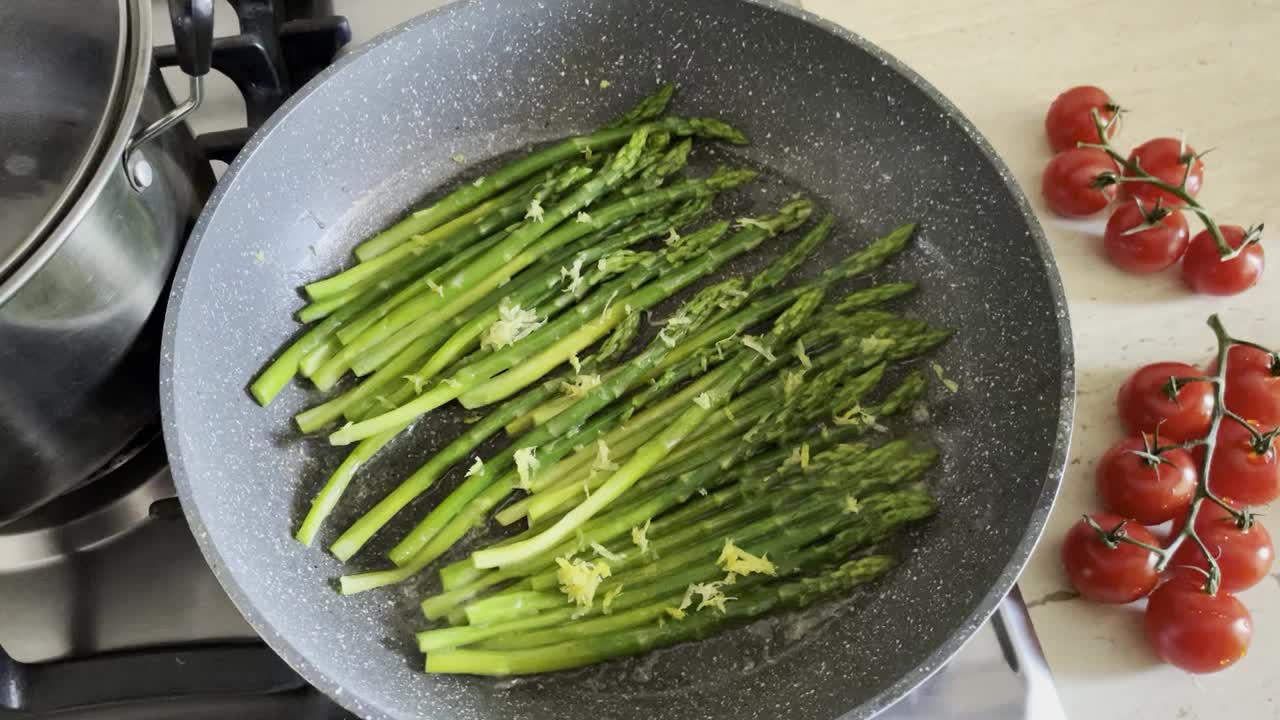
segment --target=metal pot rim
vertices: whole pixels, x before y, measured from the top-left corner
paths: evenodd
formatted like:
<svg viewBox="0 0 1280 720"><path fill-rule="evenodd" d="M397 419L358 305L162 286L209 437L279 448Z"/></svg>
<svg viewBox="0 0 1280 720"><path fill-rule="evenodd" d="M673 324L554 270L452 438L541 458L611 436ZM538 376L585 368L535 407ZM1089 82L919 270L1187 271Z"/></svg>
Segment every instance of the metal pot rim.
<svg viewBox="0 0 1280 720"><path fill-rule="evenodd" d="M125 49L122 75L114 98L110 101L104 139L94 151L97 157L82 171L87 177L79 182L80 188L61 204L69 206L58 220L31 243L34 247L6 274L0 274L0 306L6 302L57 252L79 224L99 197L111 176L122 169L126 150L130 143L145 95L148 78L152 68L151 4L143 0L121 0L125 16Z"/></svg>

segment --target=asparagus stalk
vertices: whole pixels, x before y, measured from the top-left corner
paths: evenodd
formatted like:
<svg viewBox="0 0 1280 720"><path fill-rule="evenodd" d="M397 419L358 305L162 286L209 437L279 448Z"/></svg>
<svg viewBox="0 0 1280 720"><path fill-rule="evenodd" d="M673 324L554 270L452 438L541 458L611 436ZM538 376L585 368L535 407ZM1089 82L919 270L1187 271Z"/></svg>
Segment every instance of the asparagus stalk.
<svg viewBox="0 0 1280 720"><path fill-rule="evenodd" d="M360 518L330 546L330 552L341 560L348 560L397 512L427 489L449 468L463 459L486 439L500 429L509 420L559 392L558 383L551 382L530 391L504 404L476 423L438 452L425 464Z"/></svg>
<svg viewBox="0 0 1280 720"><path fill-rule="evenodd" d="M447 469L461 460L513 418L524 413L560 391L560 380L552 380L504 404L477 423L439 452L394 490L361 517L335 541L330 550L338 559L347 560L356 552L402 508L430 487ZM427 516L429 520L451 517L498 472L502 462L491 462L487 465L483 463L464 482ZM635 330L635 325L623 325L606 340L599 352L584 364L589 367L607 362L621 353L630 342ZM510 453L504 453L505 461L510 462Z"/></svg>
<svg viewBox="0 0 1280 720"><path fill-rule="evenodd" d="M629 126L644 122L659 117L665 112L676 89L673 83L663 83L651 94L641 99L638 103L616 119L602 126L602 130Z"/></svg>
<svg viewBox="0 0 1280 720"><path fill-rule="evenodd" d="M475 674L500 676L546 672L574 668L704 637L730 622L758 617L776 609L805 607L833 594L848 591L882 576L893 566L893 559L883 555L874 555L848 562L819 576L772 586L766 585L743 594L737 601L727 604L725 613L699 612L683 620L654 627L635 629L522 650L456 650L429 652L426 659L426 672Z"/></svg>
<svg viewBox="0 0 1280 720"><path fill-rule="evenodd" d="M560 282L562 273L557 269L565 266L592 265L603 257L647 239L667 234L671 229L680 227L702 215L710 207L710 198L698 198L682 205L669 215L664 212L639 220L621 229L616 225L586 237L569 246L563 255L558 254L539 264L552 271L550 277L538 277L535 267L526 272L536 273L525 282ZM415 397L424 385L468 347L475 347L474 336L469 343L466 338L476 335L488 325L484 318L472 317L449 338L426 363L409 377L402 377L403 370L384 372L394 361L375 373L398 380L398 389L391 391L385 403L376 404L368 399L351 404L343 412L351 421L359 421L376 415L388 407L398 407ZM594 274L591 280L583 284L579 292L557 298L552 304L552 309L559 309L563 300L576 299L596 284ZM507 296L506 303L525 305L523 300ZM553 313L539 305L538 316L546 317ZM502 297L504 287L490 293L496 298ZM486 304L491 308L495 308L500 300L496 299Z"/></svg>
<svg viewBox="0 0 1280 720"><path fill-rule="evenodd" d="M529 201L529 196L545 179L535 177L479 205L471 211L430 231L410 236L401 244L385 253L323 279L306 284L303 291L314 301L321 301L374 282L406 263L413 262L415 258L429 258L428 263L439 263L472 242L485 236L481 228L492 230L502 227L522 216ZM590 171L584 168L576 168L574 176Z"/></svg>
<svg viewBox="0 0 1280 720"><path fill-rule="evenodd" d="M683 594L674 594L660 601L628 610L572 622L559 626L489 639L476 644L477 649L492 650L508 650L529 648L608 634L660 619L669 620L668 609L682 605ZM804 573L818 571L833 563L837 565L846 562L849 554L863 546L869 537L868 529L864 526L855 525L818 544L805 549L802 553L775 558L776 575L754 574L738 578L731 589L736 596L763 584L772 583ZM917 519L913 514L899 513L880 532L886 535L894 529L893 523L899 524Z"/></svg>
<svg viewBox="0 0 1280 720"><path fill-rule="evenodd" d="M437 508L390 552L391 558L399 565L413 564L420 568L443 552L478 522L516 487L515 477L509 473L488 485L478 484L467 493L460 489L457 494L465 498L464 503L471 502L464 516L455 518L455 513L446 513ZM687 407L695 396L712 387L711 377L702 385L692 385L668 403L653 407L653 431L642 436L645 440L657 432L660 419L667 417L679 407ZM557 464L548 471L541 471L532 478L535 488L547 472L553 473L561 466ZM571 444L576 444L582 435L578 433L571 438ZM595 451L593 447L589 451L590 457L595 458ZM536 440L543 436L535 436L525 442ZM620 417L616 409L611 416ZM556 454L544 452L544 457ZM560 450L552 446L551 451Z"/></svg>
<svg viewBox="0 0 1280 720"><path fill-rule="evenodd" d="M737 361L717 370L717 383L708 393L705 403L697 403L674 419L671 425L641 447L588 498L549 528L531 538L506 546L476 551L472 556L473 562L480 568L498 567L522 561L554 546L615 500L676 447L691 432L732 396L742 379L761 358L761 354L751 350L744 350ZM774 343L788 339L810 315L823 297L820 290L801 298L776 321L767 342Z"/></svg>
<svg viewBox="0 0 1280 720"><path fill-rule="evenodd" d="M446 305L455 312L507 281L517 272L537 258L527 258L524 265L515 266L511 261L527 248L633 172L646 147L650 135L642 129L618 152L607 166L545 212L533 215L535 206L531 204L528 219L483 253L462 263L453 262L430 278L429 291L421 291L359 334L326 366L337 372L361 362L361 355L376 351L389 356L434 326L411 322L426 314L443 319L448 318ZM573 168L566 173L569 185L578 180ZM565 239L566 243L588 233L581 232ZM383 257L352 269L354 270L380 262ZM365 370L375 363L364 361ZM401 331L408 324L412 328Z"/></svg>
<svg viewBox="0 0 1280 720"><path fill-rule="evenodd" d="M680 200L710 195L750 180L754 174L747 171L719 172L704 180L687 182L635 197L602 208L593 214L590 222L568 222L532 245L524 245L518 230L484 256L440 283L448 295L475 293L477 288L488 290L500 286L513 274L534 261L543 254L604 226ZM440 312L438 296L430 296L408 303L342 350L353 359L368 350L371 356L358 362L375 367L377 358L408 342L417 335L429 330L445 316ZM404 321L419 318L404 325ZM394 338L386 340L394 332Z"/></svg>
<svg viewBox="0 0 1280 720"><path fill-rule="evenodd" d="M683 470L652 474L634 487L627 507L594 519L583 528L583 540L608 543L652 519L650 537L659 538L685 526L712 512L758 494L761 490L801 471L800 465L786 463L793 454L793 448L787 447L757 454L745 465L740 459L754 454L766 441L758 434L750 439L742 438L749 446L745 451L739 447L721 448ZM811 473L834 473L844 466L857 472L864 467L856 461L866 450L864 446L842 444L870 430L866 425L846 425L811 436L808 442L814 455ZM882 418L896 415L923 396L927 379L918 371L911 371L882 401L871 408L872 414ZM443 569L440 574L446 590L451 590L480 579L484 573L465 559ZM517 576L553 566L553 558L574 552L581 543L566 543L524 567L517 565L510 569L523 570ZM907 447L904 441L893 441L881 449L884 453L895 452ZM693 493L723 488L690 502ZM738 478L766 478L762 481L738 483Z"/></svg>
<svg viewBox="0 0 1280 720"><path fill-rule="evenodd" d="M836 505L843 494L861 497L907 482L917 477L936 460L936 452L930 450L911 453L907 443L893 442L870 452L862 444L839 447L843 461L857 472L819 477L815 470L823 463L814 461L815 472L803 472L801 478L787 485L775 480L776 488L765 494L750 484L730 484L722 490L681 506L670 519L664 517L650 531L653 536L648 555L630 551L624 546L611 549L619 558L609 564L614 576L600 590L605 591L617 585L634 584L635 578L623 572L651 559L661 558L643 570L650 575L681 567L704 553L719 549L715 542L727 535L745 543L761 533L794 521L793 512L810 511ZM555 588L555 573L543 571L531 576L531 587L537 591ZM808 507L808 500L815 497L823 499L815 507ZM743 523L761 523L755 526Z"/></svg>
<svg viewBox="0 0 1280 720"><path fill-rule="evenodd" d="M525 447L538 447L542 457L553 463L580 443L590 443L620 420L623 408L617 407L589 419L590 413L583 411L579 422L570 427L550 427L541 429L506 449L447 498L392 553L393 559L408 556L398 569L342 577L339 581L344 594L359 592L402 580L419 571L455 542L498 502L517 486L517 474L509 470L515 453ZM713 313L723 295L722 286L733 282L706 288L685 306L691 315ZM601 408L608 403L607 389L593 388L592 394L605 392L605 400L595 404ZM498 479L481 490L485 477L499 475ZM460 515L454 516L463 502L469 502ZM410 556L408 547L414 547Z"/></svg>
<svg viewBox="0 0 1280 720"><path fill-rule="evenodd" d="M910 490L872 496L867 500L868 510L864 512L814 520L805 524L788 527L756 548L757 553L779 559L789 557L811 543L841 531L846 527L855 526L861 529L863 542L871 542L903 522L925 517L933 511L933 501L926 492ZM514 633L560 625L578 616L599 614L602 610L593 607L584 611L571 608L544 611L532 616L487 625L444 628L423 631L417 634L419 650L424 652L459 647ZM683 591L689 584L707 582L724 573L717 565L705 562L659 578L622 594L612 605L615 612L641 606Z"/></svg>
<svg viewBox="0 0 1280 720"><path fill-rule="evenodd" d="M438 203L422 210L416 211L399 223L364 242L356 248L354 253L359 261L368 261L401 244L405 239L430 230L462 212L462 208L479 203L481 194L488 196L503 189L502 185L518 182L519 178L511 178L515 175L528 176L574 157L580 150L564 153L563 159L552 159L544 163L532 163L505 177L501 174L511 169L509 164L492 177L478 178L472 183L473 187L484 189L487 193L472 192L470 197L461 197L455 192ZM654 119L664 113L675 88L668 84L646 97L617 120L599 129L606 130L640 124ZM627 138L623 136L615 141L617 145ZM453 207L440 207L441 203Z"/></svg>
<svg viewBox="0 0 1280 720"><path fill-rule="evenodd" d="M623 144L633 132L639 129L668 132L680 136L691 136L722 140L735 144L746 144L746 138L739 131L719 121L707 118L665 118L650 122L648 116L643 116L637 123L602 130L590 135L571 138L526 156L495 172L463 186L431 206L416 212L358 247L355 252L360 261L368 260L402 243L405 239L433 228L468 210L484 200L533 174L575 157L586 151L606 151Z"/></svg>
<svg viewBox="0 0 1280 720"><path fill-rule="evenodd" d="M410 556L395 569L340 578L343 593L357 592L401 581L415 574L450 547L517 486L511 473L485 488L478 479L471 488L465 483L430 514L409 537L410 545L403 543L393 550L393 558ZM620 493L679 442L671 442L678 433L686 434L701 421L686 409L678 421L644 446L631 461L610 478L616 478L612 487L604 487L601 493ZM514 562L537 553L541 543L553 547L559 539L550 539L558 533L561 537L596 512L600 507L583 510L580 505L574 516L565 520L556 527L531 538L492 550L522 553ZM730 393L737 378L717 377L708 393L713 396ZM815 294L796 306L796 315L811 311L819 296ZM692 410L705 415L712 411L696 404ZM800 318L785 318L788 323L800 323ZM642 453L645 447L650 448L647 456Z"/></svg>
<svg viewBox="0 0 1280 720"><path fill-rule="evenodd" d="M397 388L385 399L388 406L394 408L411 399L417 390L473 346L480 334L498 318L502 306L539 307L544 318L575 302L578 295L556 293L559 277L550 275L550 270L558 270L567 253L553 256L541 268L544 272L517 282L509 292L499 289L492 291L490 296L441 324L436 330L414 341L381 368L346 393L298 414L295 419L302 432L313 432L337 419L355 404L369 399L392 384ZM612 275L625 270L634 262L632 256L619 256L604 262L604 268L589 271L581 289L586 290ZM584 251L580 254L598 259L598 254ZM411 367L426 361L416 372L410 372ZM550 304L542 302L552 297Z"/></svg>
<svg viewBox="0 0 1280 720"><path fill-rule="evenodd" d="M392 294L393 290L380 288L368 292L346 304L304 333L281 352L250 384L250 393L260 405L267 406L298 372L300 365L311 353L321 351L333 340L341 327L355 318L362 312ZM327 356L318 356L323 360Z"/></svg>
<svg viewBox="0 0 1280 720"><path fill-rule="evenodd" d="M466 248L440 266L414 281L383 297L373 305L364 309L358 316L336 329L334 333L341 342L345 331L375 327L383 313L390 313L431 286L458 267L462 267L497 245L506 237L506 233L497 233ZM349 344L345 344L321 363L318 369L307 377L321 390L330 390L350 367L354 354Z"/></svg>
<svg viewBox="0 0 1280 720"><path fill-rule="evenodd" d="M523 447L534 447L548 439L566 436L586 419L623 393L667 354L684 334L700 326L701 318L709 316L738 293L735 287L725 285L712 287L709 292L700 293L677 314L688 323L670 335L659 338L646 352L628 364L624 371L592 390L570 410L518 443ZM770 234L788 229L803 221L812 206L798 201L787 206L776 216L735 235L735 241L743 245L758 243L763 237L762 233ZM407 556L417 555L430 535L429 528L423 528L424 532L415 531L393 551L392 557L400 563ZM490 507L501 497L497 495L500 489L486 494L484 504ZM420 566L423 559L420 555L414 565ZM647 303L636 300L643 307ZM462 529L454 525L455 532Z"/></svg>
<svg viewBox="0 0 1280 720"><path fill-rule="evenodd" d="M562 282L564 267L592 266L598 262L603 270L592 270L577 289L567 288L565 294L555 295L547 306L538 305L538 316L547 318L581 298L582 294L613 273L625 270L620 252L627 247L685 225L703 213L709 206L709 198L698 198L680 207L673 213L639 221L619 232L598 243L589 236L571 246L569 252L557 254L526 272L534 273L528 282L546 287L554 287ZM413 373L391 398L391 406L399 406L411 400L425 383L475 345L480 334L498 318L498 303L493 303L490 310L470 320L455 332L417 372ZM509 305L529 306L530 298L509 294L504 301Z"/></svg>
<svg viewBox="0 0 1280 720"><path fill-rule="evenodd" d="M848 402L851 397L855 402L872 389L882 376L885 367L878 363L883 354L878 353L849 353L839 365L839 376L820 378L821 389L815 390L815 394L826 393L828 398L838 398ZM575 499L584 492L594 492L600 483L590 477L584 487L568 484L555 490L536 495L528 506L531 523L550 515ZM842 378L857 372L862 373L849 384L851 389L840 391L837 386ZM814 419L814 412L800 417L800 424ZM770 392L772 388L760 388L762 395Z"/></svg>
<svg viewBox="0 0 1280 720"><path fill-rule="evenodd" d="M812 212L812 203L806 200L797 200L784 205L777 214L764 220L759 220L736 233L722 245L710 248L696 260L675 272L663 275L651 286L642 289L622 300L623 309L629 306L636 310L648 309L696 279L713 271L733 257L751 250L776 233L795 228ZM475 407L499 400L522 388L550 369L563 362L572 353L594 341L596 331L589 327L569 336L556 346L501 375L463 394L458 398L465 407Z"/></svg>
<svg viewBox="0 0 1280 720"><path fill-rule="evenodd" d="M758 323L774 316L812 286L808 284L754 301L741 311L702 331L696 338L676 348L646 380L651 380L661 374L671 371L661 384L665 386L679 381L704 368L705 348L721 341L741 334ZM914 225L903 225L823 273L818 285L854 277L878 266L903 248L914 230ZM875 306L912 292L916 287L909 283L891 283L850 293L838 307L843 312ZM519 418L507 432L517 431L531 425L539 424L564 409L564 403L554 400L532 412L531 416ZM641 403L662 390L659 386L635 401Z"/></svg>
<svg viewBox="0 0 1280 720"><path fill-rule="evenodd" d="M749 228L734 235L723 244L707 247L706 242L670 248L664 255L669 261L637 270L634 277L629 273L614 284L604 285L570 313L546 325L515 344L462 369L436 387L397 409L342 429L329 436L333 444L344 444L373 435L412 419L472 390L486 402L506 397L545 374L604 335L630 313L649 308L700 277L712 272L729 259L753 248L765 239L768 231L758 228ZM658 274L658 279L627 294L614 292ZM599 312L594 322L581 322ZM489 379L502 370L507 370L497 379ZM686 256L697 255L685 262Z"/></svg>
<svg viewBox="0 0 1280 720"><path fill-rule="evenodd" d="M296 540L307 546L312 545L323 523L331 513L361 466L371 458L396 436L400 429L368 438L360 442L344 459L327 480L325 484L312 501L312 505L295 535Z"/></svg>

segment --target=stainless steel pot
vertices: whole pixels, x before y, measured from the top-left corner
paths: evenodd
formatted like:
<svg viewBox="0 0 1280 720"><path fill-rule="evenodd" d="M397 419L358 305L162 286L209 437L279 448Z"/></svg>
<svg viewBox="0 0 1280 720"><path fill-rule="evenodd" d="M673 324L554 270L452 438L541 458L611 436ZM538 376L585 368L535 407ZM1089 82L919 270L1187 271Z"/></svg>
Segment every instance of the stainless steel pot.
<svg viewBox="0 0 1280 720"><path fill-rule="evenodd" d="M191 77L191 98L175 109L152 58L150 0L6 0L0 4L0 219L0 418L0 523L6 522L87 481L156 419L159 305L185 237L213 185L213 176L181 118L200 102L203 75L208 71L212 32L212 0L189 0L171 5L180 64Z"/></svg>

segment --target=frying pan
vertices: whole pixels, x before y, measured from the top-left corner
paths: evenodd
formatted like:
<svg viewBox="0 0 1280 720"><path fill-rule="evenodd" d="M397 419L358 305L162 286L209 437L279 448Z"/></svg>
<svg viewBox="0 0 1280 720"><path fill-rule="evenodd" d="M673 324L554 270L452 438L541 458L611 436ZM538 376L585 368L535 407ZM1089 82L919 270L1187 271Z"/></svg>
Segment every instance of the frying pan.
<svg viewBox="0 0 1280 720"><path fill-rule="evenodd" d="M185 250L168 309L162 373L164 429L173 471L188 518L213 571L254 628L306 679L363 717L486 720L490 718L866 718L889 706L940 667L984 621L1013 584L1043 527L1056 493L1069 441L1074 381L1069 327L1062 289L1043 236L1009 172L971 125L934 88L873 45L818 18L769 0L543 0L537 3L478 0L451 5L408 22L345 57L295 96L255 137L220 183ZM963 389L932 401L935 436L945 458L928 478L940 500L940 514L908 538L899 570L836 610L803 617L801 624L819 623L796 642L797 620L767 622L639 659L514 682L423 675L411 632L423 626L415 606L434 581L430 573L392 589L341 598L331 583L345 569L318 548L303 548L290 537L308 501L344 451L291 433L290 416L312 400L303 386L288 389L266 410L252 403L244 384L297 329L288 314L300 304L295 288L343 265L354 245L460 173L450 157L460 152L480 175L515 150L585 130L611 119L663 80L679 83L675 113L727 118L755 139L749 147L707 150L703 162L734 162L762 168L766 178L723 204L722 216L764 210L800 187L840 217L839 231L813 265L822 266L904 221L921 223L913 249L879 275L920 282L924 290L904 311L958 332L936 358ZM455 433L457 418L449 411L430 414L366 469L329 525L339 530ZM458 479L443 480L384 534L393 540ZM364 552L365 567L379 566L381 546ZM746 259L726 271L747 272L760 260Z"/></svg>

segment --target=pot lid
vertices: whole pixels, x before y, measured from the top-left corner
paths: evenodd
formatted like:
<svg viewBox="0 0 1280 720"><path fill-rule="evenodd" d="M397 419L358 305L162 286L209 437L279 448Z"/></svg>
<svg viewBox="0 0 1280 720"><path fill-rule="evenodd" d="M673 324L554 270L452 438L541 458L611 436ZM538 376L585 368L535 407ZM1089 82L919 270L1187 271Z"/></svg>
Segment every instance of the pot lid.
<svg viewBox="0 0 1280 720"><path fill-rule="evenodd" d="M0 154L0 262L0 279L21 263L59 221L98 166L105 145L115 126L127 47L127 0L78 0L74 2L50 2L46 0L3 0L0 4Z"/></svg>

